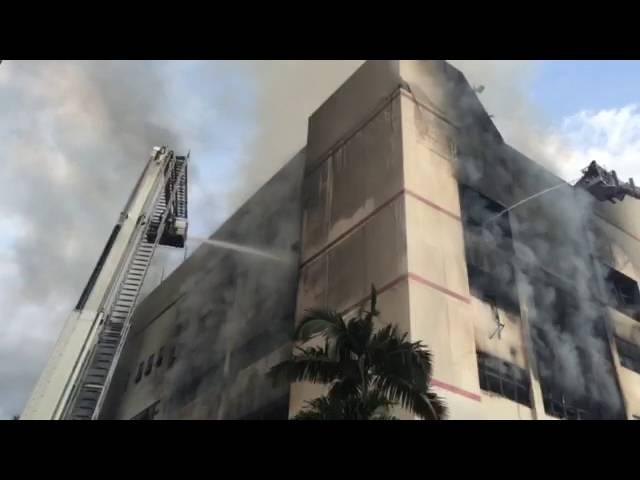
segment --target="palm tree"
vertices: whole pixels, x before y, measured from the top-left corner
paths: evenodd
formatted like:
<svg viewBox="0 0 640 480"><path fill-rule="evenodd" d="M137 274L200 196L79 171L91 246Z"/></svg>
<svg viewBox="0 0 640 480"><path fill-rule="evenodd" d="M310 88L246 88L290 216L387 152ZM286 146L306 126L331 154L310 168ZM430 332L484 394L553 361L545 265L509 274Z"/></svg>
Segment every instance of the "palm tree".
<svg viewBox="0 0 640 480"><path fill-rule="evenodd" d="M393 419L388 412L391 406L400 405L422 419L446 419L447 409L444 403L430 388L432 368L430 351L420 342L409 342L406 334L400 334L396 325L389 325L374 331L374 319L380 315L376 307L377 295L372 285L370 307L368 311L361 307L356 317L346 322L341 314L329 309L310 309L296 330L294 340L303 344L313 339L324 338L323 346L300 346L292 358L273 367L269 373L275 381L285 380L291 382L305 381L329 385L329 394L306 403L308 407L294 418L303 420L330 420L343 419L356 420Z"/></svg>

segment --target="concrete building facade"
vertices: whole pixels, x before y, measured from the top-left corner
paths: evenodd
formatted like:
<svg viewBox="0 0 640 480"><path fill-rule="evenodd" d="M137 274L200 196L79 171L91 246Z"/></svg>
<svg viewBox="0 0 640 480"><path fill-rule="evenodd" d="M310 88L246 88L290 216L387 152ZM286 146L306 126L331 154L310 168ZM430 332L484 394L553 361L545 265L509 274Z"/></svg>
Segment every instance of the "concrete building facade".
<svg viewBox="0 0 640 480"><path fill-rule="evenodd" d="M632 198L615 205L598 203L585 192L570 186L506 144L462 73L442 61L368 61L309 118L307 146L213 236L282 250L296 244L297 258L281 268L283 282L256 282L274 268L242 256L202 247L139 307L134 321L136 333L127 346L128 356L118 368L121 384L112 388L108 418L132 418L138 415L160 418L283 418L294 415L310 399L324 392L321 386L308 384L274 387L263 378L267 368L291 353L290 337L305 309L325 305L348 314L367 299L372 284L378 288L382 322L396 322L414 341L422 340L434 355L434 389L447 400L451 419L629 419L640 417L640 204ZM143 380L151 353L170 343L170 333L188 317L190 327L209 308L211 324L189 340L181 360L189 374L173 375L159 370L157 378L144 387L125 380L139 371ZM234 364L235 344L251 341L246 359ZM549 188L548 192L504 214L505 208ZM190 379L189 395L171 394L186 377ZM217 298L213 293L230 290L236 288L233 300ZM179 298L191 298L192 313L181 310ZM266 308L251 307L264 297L272 300ZM241 314L246 330L234 329ZM243 277L236 266L249 262ZM200 276L215 278L206 287Z"/></svg>

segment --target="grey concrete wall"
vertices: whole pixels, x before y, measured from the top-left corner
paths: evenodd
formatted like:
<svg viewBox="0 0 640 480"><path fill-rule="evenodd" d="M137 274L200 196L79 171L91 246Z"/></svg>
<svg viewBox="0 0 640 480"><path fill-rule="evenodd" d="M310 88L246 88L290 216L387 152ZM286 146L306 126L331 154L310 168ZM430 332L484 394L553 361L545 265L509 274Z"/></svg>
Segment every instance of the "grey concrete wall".
<svg viewBox="0 0 640 480"><path fill-rule="evenodd" d="M290 355L298 275L301 222L301 189L305 156L303 151L288 163L229 219L211 238L256 247L283 257L281 262L203 244L154 291L140 304L133 319L132 327L105 406L103 418L129 419L158 400L158 419L235 419L268 414L270 408L277 407L286 416L288 385L272 386L265 374L271 366ZM147 361L151 353L157 357L161 346L164 351L163 363L135 384L134 379L139 363ZM176 347L176 362L169 367L169 356Z"/></svg>

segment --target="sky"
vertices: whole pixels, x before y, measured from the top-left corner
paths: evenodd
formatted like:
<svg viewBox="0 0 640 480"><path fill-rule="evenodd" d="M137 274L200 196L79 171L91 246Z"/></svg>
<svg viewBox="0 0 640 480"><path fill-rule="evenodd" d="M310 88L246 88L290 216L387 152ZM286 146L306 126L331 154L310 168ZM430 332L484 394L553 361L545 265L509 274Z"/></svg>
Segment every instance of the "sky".
<svg viewBox="0 0 640 480"><path fill-rule="evenodd" d="M75 303L153 145L168 143L179 152L191 149L189 234L193 236L207 236L305 143L307 118L363 61L331 61L103 62L58 61L26 62L6 60L0 65L0 156L3 168L0 184L0 307L4 314L0 334L0 420L20 413L66 318ZM640 78L640 61L473 61L451 60L473 84L486 86L480 97L508 143L550 167L567 181L579 177L581 169L594 159L616 169L622 178L635 177L640 184L640 102L636 93ZM186 253L163 251L149 276L148 289L159 282ZM187 255L197 244L188 244Z"/></svg>

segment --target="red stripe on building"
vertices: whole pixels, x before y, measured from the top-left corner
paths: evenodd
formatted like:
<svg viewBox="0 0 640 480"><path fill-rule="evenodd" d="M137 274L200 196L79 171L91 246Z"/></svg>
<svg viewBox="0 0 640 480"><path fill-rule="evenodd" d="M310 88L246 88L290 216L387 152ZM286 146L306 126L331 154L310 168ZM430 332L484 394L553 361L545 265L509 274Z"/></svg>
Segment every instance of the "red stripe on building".
<svg viewBox="0 0 640 480"><path fill-rule="evenodd" d="M408 276L413 280L453 297L463 302L468 304L470 303L470 299L464 296L454 292L444 287L426 279L414 273L409 273Z"/></svg>
<svg viewBox="0 0 640 480"><path fill-rule="evenodd" d="M358 222L310 257L302 262L301 267L302 268L329 250L334 246L370 220L370 219L392 203L402 195L409 195L421 202L450 217L459 221L461 220L460 217L429 200L409 190L403 189L394 195Z"/></svg>
<svg viewBox="0 0 640 480"><path fill-rule="evenodd" d="M405 189L406 194L425 204L438 211L458 221L461 221L461 217L457 215L442 207L427 199L412 191Z"/></svg>
<svg viewBox="0 0 640 480"><path fill-rule="evenodd" d="M301 264L301 268L303 267L325 253L336 244L352 233L363 225L374 216L398 198L405 192L401 190L370 213L357 223L328 244L319 251L310 257Z"/></svg>
<svg viewBox="0 0 640 480"><path fill-rule="evenodd" d="M435 379L431 379L431 385L465 397L475 401L481 402L481 396L472 392L470 392L460 388Z"/></svg>
<svg viewBox="0 0 640 480"><path fill-rule="evenodd" d="M379 295L384 292L392 288L404 280L408 279L408 274L403 274L380 288L376 288L376 293ZM355 308L362 304L370 298L370 295L367 295L359 301L341 311L343 314L350 311Z"/></svg>

